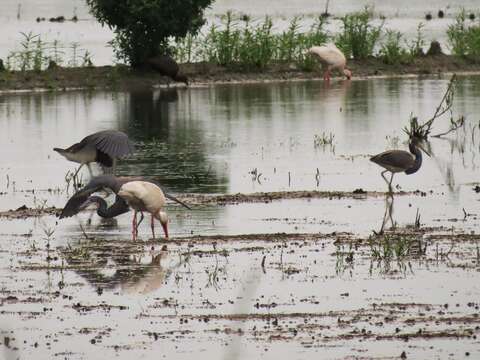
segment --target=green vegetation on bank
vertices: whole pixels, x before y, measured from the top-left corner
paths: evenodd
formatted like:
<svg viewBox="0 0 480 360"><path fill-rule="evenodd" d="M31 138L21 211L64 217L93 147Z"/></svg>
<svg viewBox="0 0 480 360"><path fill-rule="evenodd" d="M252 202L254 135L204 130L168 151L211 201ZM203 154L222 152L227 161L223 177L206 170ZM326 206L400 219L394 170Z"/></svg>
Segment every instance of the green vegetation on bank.
<svg viewBox="0 0 480 360"><path fill-rule="evenodd" d="M447 31L448 41L454 55L479 59L480 57L480 22L476 24L467 24L467 15L464 9L460 14L457 16L454 24L450 25Z"/></svg>
<svg viewBox="0 0 480 360"><path fill-rule="evenodd" d="M367 8L362 11L346 15L340 19L342 28L338 34L327 31L328 19L319 15L308 29L303 29L300 25L302 17L294 17L285 31L275 33L270 16L255 22L245 15L236 15L230 12L223 16L220 25L211 25L206 32L194 36L190 34L174 43L172 47L175 51L174 55L179 62L206 62L229 67L237 67L249 69L262 69L276 63L285 63L294 65L298 68L306 71L313 70L316 63L314 59L306 54L306 50L312 46L333 42L346 54L347 58L362 60L374 57L381 59L385 64L392 65L412 63L416 57L423 56L425 47L424 24L418 23L415 37L408 41L401 32L385 28L385 20L375 21L372 10ZM480 53L480 26L470 21L467 25L466 14L464 10L457 16L455 25L450 26L447 33L452 55L473 58Z"/></svg>
<svg viewBox="0 0 480 360"><path fill-rule="evenodd" d="M20 50L10 52L3 64L6 70L14 70L27 71L29 70L40 71L53 66L77 67L82 66L92 66L91 54L88 50L80 48L78 43L63 44L58 41L48 42L43 41L40 36L31 32L27 33L21 32Z"/></svg>
<svg viewBox="0 0 480 360"><path fill-rule="evenodd" d="M141 46L152 46L158 50L131 48L134 52L139 51L143 54L170 53L181 63L190 63L203 62L248 71L260 70L274 65L285 64L300 70L311 71L318 66L317 60L307 54L307 48L333 41L351 59L363 60L374 57L388 65L411 64L417 58L424 55L424 50L426 46L423 23L419 23L415 37L409 40L400 32L386 28L384 20L374 19L372 10L367 8L362 11L346 15L339 19L342 28L336 34L327 30L328 18L320 16L311 21L300 16L294 17L283 32L277 31L270 17L254 20L249 16L228 12L220 18L220 22L204 27L200 33L197 28L188 32L186 27L167 38L164 32L156 41L160 44L145 44ZM4 60L6 70L43 70L53 64L76 67L92 65L90 52L78 48L78 44L62 45L57 41L50 43L43 42L39 35L22 33L21 49L12 53ZM467 19L466 12L462 10L447 31L448 45L453 55L474 61L480 59L480 22ZM133 63L134 54L128 54L124 44L119 44L120 30L115 30L117 35L114 45L117 56L121 60ZM161 0L156 0L151 3L159 4ZM138 40L130 37L129 42ZM103 3L98 0L89 3ZM198 21L204 21L201 16Z"/></svg>

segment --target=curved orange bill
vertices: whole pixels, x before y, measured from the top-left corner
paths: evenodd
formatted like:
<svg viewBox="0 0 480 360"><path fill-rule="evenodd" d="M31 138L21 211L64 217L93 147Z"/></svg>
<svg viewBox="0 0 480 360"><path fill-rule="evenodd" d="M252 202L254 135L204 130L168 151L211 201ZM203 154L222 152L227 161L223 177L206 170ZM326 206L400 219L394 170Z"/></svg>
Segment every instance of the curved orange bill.
<svg viewBox="0 0 480 360"><path fill-rule="evenodd" d="M167 239L169 238L168 233L168 223L161 223L163 229L165 234L165 238Z"/></svg>

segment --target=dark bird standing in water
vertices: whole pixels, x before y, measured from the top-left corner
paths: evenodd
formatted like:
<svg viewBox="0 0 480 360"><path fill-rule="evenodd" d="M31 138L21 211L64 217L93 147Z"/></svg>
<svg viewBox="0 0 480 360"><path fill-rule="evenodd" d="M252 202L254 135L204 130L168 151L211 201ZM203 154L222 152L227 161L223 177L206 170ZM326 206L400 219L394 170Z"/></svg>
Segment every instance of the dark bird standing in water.
<svg viewBox="0 0 480 360"><path fill-rule="evenodd" d="M409 175L418 171L422 164L422 150L428 155L430 154L420 146L418 140L411 140L409 144L409 152L401 150L389 150L376 155L370 158L371 161L386 169L380 174L388 185L390 194L392 192L392 188L391 184L395 173L405 172L405 174ZM391 177L389 182L384 175L387 172L391 172Z"/></svg>
<svg viewBox="0 0 480 360"><path fill-rule="evenodd" d="M159 220L164 230L166 237L168 238L167 224L168 220L165 212L162 211L165 204L165 198L172 200L189 209L190 207L175 197L162 191L156 182L139 177L116 177L112 175L105 175L92 178L90 182L83 188L73 195L66 204L60 215L60 219L73 216L91 204L97 205L97 214L103 218L112 218L127 212L132 208L134 211L134 216L132 220L132 236L134 241L138 233L138 226L142 222L144 217L143 212L146 211L152 213L151 226L153 236L155 239L154 226L154 218ZM90 196L94 193L108 188L116 194L116 200L109 208L104 198L97 196ZM136 221L137 212L141 212L141 218L139 222Z"/></svg>
<svg viewBox="0 0 480 360"><path fill-rule="evenodd" d="M91 176L92 172L90 165L91 162L97 162L106 167L112 167L115 174L116 160L124 157L130 154L134 151L134 146L125 133L115 130L105 130L97 132L86 137L79 142L65 149L59 148L52 149L57 152L68 160L82 164L77 170L75 176L83 165L87 164Z"/></svg>
<svg viewBox="0 0 480 360"><path fill-rule="evenodd" d="M170 77L172 80L185 83L188 87L189 83L188 78L180 72L179 66L175 60L171 56L165 55L159 55L154 57L153 57L146 60L146 64L150 66L153 69L158 72L162 75Z"/></svg>

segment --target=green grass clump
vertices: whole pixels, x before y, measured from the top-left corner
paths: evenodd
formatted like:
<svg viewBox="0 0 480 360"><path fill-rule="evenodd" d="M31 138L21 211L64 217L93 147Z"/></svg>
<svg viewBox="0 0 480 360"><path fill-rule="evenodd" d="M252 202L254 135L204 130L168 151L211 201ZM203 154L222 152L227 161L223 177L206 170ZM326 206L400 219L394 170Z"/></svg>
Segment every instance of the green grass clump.
<svg viewBox="0 0 480 360"><path fill-rule="evenodd" d="M301 17L294 17L286 30L281 33L274 32L272 19L268 16L261 20L254 21L248 16L244 15L239 18L231 12L227 12L220 25L211 25L206 33L195 36L190 36L185 39L178 39L172 47L176 49L175 56L180 62L185 60L189 62L202 61L228 67L237 66L250 69L263 69L275 63L295 64L302 69L312 69L315 63L313 58L307 54L307 49L315 45L321 45L327 41L328 35L324 28L326 23L324 18L318 17L309 30L303 32L300 26Z"/></svg>
<svg viewBox="0 0 480 360"><path fill-rule="evenodd" d="M401 43L402 39L402 35L399 31L387 30L386 33L386 40L381 46L379 53L380 58L387 64L394 65L401 64L409 63L412 59L409 53L406 49L402 47Z"/></svg>
<svg viewBox="0 0 480 360"><path fill-rule="evenodd" d="M421 22L417 25L417 30L415 38L410 42L409 47L409 54L411 58L424 55L425 39L423 31L425 24Z"/></svg>
<svg viewBox="0 0 480 360"><path fill-rule="evenodd" d="M297 33L297 36L295 50L294 63L302 69L308 71L312 71L318 62L314 57L307 53L307 50L313 46L318 46L326 43L329 39L329 35L325 29L327 22L327 18L325 17L319 16L313 24L309 31L301 33Z"/></svg>
<svg viewBox="0 0 480 360"><path fill-rule="evenodd" d="M7 56L5 66L6 70L12 71L16 70L23 71L29 71L33 70L38 72L44 70L49 66L50 62L54 62L57 66L65 63L71 66L92 66L91 55L87 50L80 49L78 43L74 43L69 47L64 47L56 40L51 43L45 42L42 40L39 34L27 33L21 32L22 39L20 42L20 50L10 52ZM64 60L65 49L71 49L71 58L67 61Z"/></svg>
<svg viewBox="0 0 480 360"><path fill-rule="evenodd" d="M363 11L345 15L341 19L343 30L336 38L336 44L345 54L346 58L364 59L373 56L375 47L382 33L383 23L378 26L372 25L373 13L369 8L365 8Z"/></svg>
<svg viewBox="0 0 480 360"><path fill-rule="evenodd" d="M404 258L409 255L409 251L415 241L416 241L414 237L409 236L391 235L385 235L379 240L375 240L372 238L369 239L369 243L372 257L376 260L400 260Z"/></svg>
<svg viewBox="0 0 480 360"><path fill-rule="evenodd" d="M474 58L478 59L480 56L480 24L472 25L467 25L466 22L467 15L464 9L456 18L455 23L449 26L447 32L448 42L452 50L452 53L457 56Z"/></svg>

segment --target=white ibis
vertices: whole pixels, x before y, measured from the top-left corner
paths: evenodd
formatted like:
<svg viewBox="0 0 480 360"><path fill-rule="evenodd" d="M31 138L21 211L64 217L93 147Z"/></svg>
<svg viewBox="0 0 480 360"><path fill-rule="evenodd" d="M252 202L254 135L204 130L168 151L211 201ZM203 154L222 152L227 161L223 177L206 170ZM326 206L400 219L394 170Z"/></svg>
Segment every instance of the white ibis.
<svg viewBox="0 0 480 360"><path fill-rule="evenodd" d="M170 77L172 80L185 83L188 87L189 83L188 78L183 74L180 71L179 65L177 63L171 56L165 55L160 55L153 57L146 60L146 64L150 66L150 67L158 72L162 75Z"/></svg>
<svg viewBox="0 0 480 360"><path fill-rule="evenodd" d="M170 199L190 209L190 207L173 196L169 194L165 194L157 184L139 177L116 177L112 175L105 175L95 177L83 188L71 197L66 204L59 218L71 217L92 203L97 205L97 214L104 218L112 218L127 212L132 208L135 212L132 221L132 237L134 241L138 233L138 227L143 219L143 212L149 212L151 215L151 227L153 238L155 238L154 223L154 219L159 220L165 233L166 238L168 238L168 230L167 226L168 220L167 215L163 210L166 203L166 198ZM104 199L98 196L89 196L92 194L103 189L110 189L117 195L114 204L109 207ZM137 212L141 212L141 219L137 224Z"/></svg>
<svg viewBox="0 0 480 360"><path fill-rule="evenodd" d="M346 67L346 58L342 51L333 44L330 43L323 46L317 46L311 47L307 52L311 54L317 56L322 65L324 71L323 78L326 82L330 81L331 75L331 70L337 70L341 72L347 79L351 79L352 74L351 70Z"/></svg>
<svg viewBox="0 0 480 360"><path fill-rule="evenodd" d="M106 130L97 132L86 137L79 142L65 149L59 148L52 148L57 152L68 160L81 164L74 175L76 175L82 166L86 164L91 175L93 174L89 163L97 162L106 167L113 167L113 173L115 173L116 161L118 158L122 158L130 154L134 151L134 146L125 133L115 130Z"/></svg>
<svg viewBox="0 0 480 360"><path fill-rule="evenodd" d="M392 193L392 188L391 184L395 173L405 172L408 175L412 174L418 171L422 164L422 150L428 155L430 154L423 148L421 146L417 140L411 140L409 144L409 152L402 150L389 150L376 155L370 158L371 161L387 170L382 171L381 175L389 187L389 193ZM387 172L391 172L391 177L389 182L384 175Z"/></svg>

